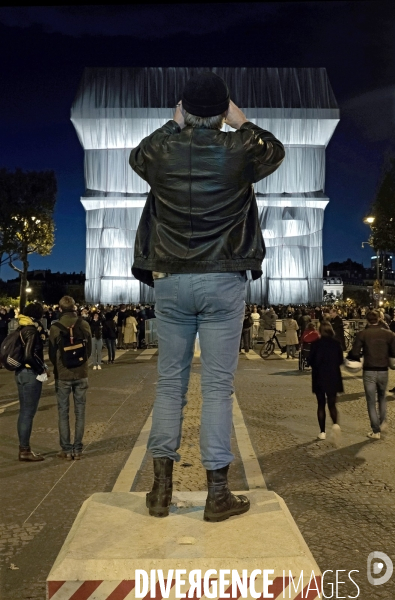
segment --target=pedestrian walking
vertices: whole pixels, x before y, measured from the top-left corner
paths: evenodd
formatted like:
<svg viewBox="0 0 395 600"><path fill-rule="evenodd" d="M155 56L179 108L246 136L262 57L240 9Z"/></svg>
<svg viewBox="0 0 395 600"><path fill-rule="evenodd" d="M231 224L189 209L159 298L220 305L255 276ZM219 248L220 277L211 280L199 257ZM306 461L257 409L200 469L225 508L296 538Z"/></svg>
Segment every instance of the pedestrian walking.
<svg viewBox="0 0 395 600"><path fill-rule="evenodd" d="M124 321L123 331L123 335L124 343L126 348L133 346L133 348L136 352L137 340L137 320L133 315L129 313Z"/></svg>
<svg viewBox="0 0 395 600"><path fill-rule="evenodd" d="M272 307L264 311L262 315L263 335L263 340L265 344L272 336L273 332L276 328L276 321L277 315Z"/></svg>
<svg viewBox="0 0 395 600"><path fill-rule="evenodd" d="M47 379L49 372L44 361L43 348L47 335L40 322L43 316L43 306L38 302L27 305L24 309L23 314L18 316L18 323L23 351L23 365L15 371L15 378L17 387L20 409L17 424L19 443L19 461L28 462L36 462L43 461L44 457L40 454L32 451L30 445L30 439L32 431L33 421L37 411L42 391L42 383Z"/></svg>
<svg viewBox="0 0 395 600"><path fill-rule="evenodd" d="M82 454L85 423L86 396L88 387L88 360L92 350L92 338L89 324L83 319L77 316L74 299L69 296L64 296L59 300L60 319L51 325L49 337L49 357L54 367L55 385L59 419L58 423L61 451L56 455L60 458L67 460L79 460ZM73 394L75 423L74 441L71 443L69 418L70 394ZM70 366L74 359L66 354L74 349L74 354L78 349L81 359L80 364L76 366Z"/></svg>
<svg viewBox="0 0 395 600"><path fill-rule="evenodd" d="M335 337L334 330L329 322L323 321L320 325L319 330L321 337L311 344L309 360L312 371L312 391L316 396L318 404L317 414L320 431L317 438L321 440L326 440L326 404L328 408L332 421L332 440L337 446L340 436L340 427L338 421L338 414L336 406L337 394L343 392L343 385L340 366L343 362L343 352L340 343Z"/></svg>
<svg viewBox="0 0 395 600"><path fill-rule="evenodd" d="M334 331L335 337L339 342L343 351L346 351L343 320L342 319L335 308L331 308L329 312L329 316L330 322Z"/></svg>
<svg viewBox="0 0 395 600"><path fill-rule="evenodd" d="M243 321L241 337L240 344L240 353L249 353L250 345L251 328L253 324L253 320L249 309L247 305L245 307L245 312Z"/></svg>
<svg viewBox="0 0 395 600"><path fill-rule="evenodd" d="M348 358L354 361L360 361L361 353L363 357L363 380L369 418L372 430L367 434L369 438L375 440L380 439L381 433L387 429L386 410L386 390L388 383L388 373L389 359L395 356L395 334L380 325L378 312L371 310L366 315L368 327L357 333L352 349L349 353Z"/></svg>
<svg viewBox="0 0 395 600"><path fill-rule="evenodd" d="M113 364L115 359L116 344L117 338L117 327L115 321L114 323L113 314L110 312L105 314L105 320L103 324L102 334L107 348L108 354L108 364Z"/></svg>
<svg viewBox="0 0 395 600"><path fill-rule="evenodd" d="M260 315L259 313L256 305L254 305L251 313L251 317L253 322L253 330L252 328L253 335L253 339L257 339L259 334L260 320Z"/></svg>
<svg viewBox="0 0 395 600"><path fill-rule="evenodd" d="M289 312L285 321L284 329L286 334L286 343L287 359L289 359L290 355L294 358L296 358L295 354L298 343L298 337L297 332L299 329L297 322L293 318L293 313Z"/></svg>
<svg viewBox="0 0 395 600"><path fill-rule="evenodd" d="M102 328L103 328L100 316L97 312L94 312L92 322L91 320L90 326L92 337L92 352L93 370L101 370L102 358L102 349L103 345Z"/></svg>
<svg viewBox="0 0 395 600"><path fill-rule="evenodd" d="M124 322L127 316L126 311L126 306L122 303L119 310L117 314L117 319L116 319L118 335L117 340L117 349L124 349L123 330Z"/></svg>
<svg viewBox="0 0 395 600"><path fill-rule="evenodd" d="M232 495L228 487L227 473L233 458L230 445L232 426L232 394L244 313L246 270L250 271L253 279L260 278L264 247L253 184L274 172L280 165L285 155L283 146L273 135L250 122L230 99L227 84L213 72L199 72L186 82L182 97L171 120L142 141L130 154L130 165L151 187L136 234L133 274L136 278L155 286L157 328L159 348L158 368L159 377L148 448L154 459L154 485L146 500L151 515L161 517L168 516L171 498L173 461L179 459L182 419L197 332L201 348L203 401L200 433L202 462L207 471L208 491L204 515L206 521L220 521L249 510L248 497ZM236 131L220 131L225 122Z"/></svg>

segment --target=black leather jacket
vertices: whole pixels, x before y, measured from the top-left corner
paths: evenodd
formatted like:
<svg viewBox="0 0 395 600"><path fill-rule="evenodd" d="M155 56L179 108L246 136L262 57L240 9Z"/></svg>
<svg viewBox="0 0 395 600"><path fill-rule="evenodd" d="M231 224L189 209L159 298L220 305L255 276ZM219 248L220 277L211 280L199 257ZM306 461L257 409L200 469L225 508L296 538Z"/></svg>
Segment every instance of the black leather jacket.
<svg viewBox="0 0 395 600"><path fill-rule="evenodd" d="M151 187L136 234L134 261L132 272L137 279L152 286L152 271L176 273L222 272L251 270L253 278L261 277L261 264L266 252L259 223L253 184L271 174L280 166L285 154L283 145L273 135L250 122L245 123L239 130L233 132L187 127L181 130L177 123L171 120L142 141L131 153L129 162L131 166Z"/></svg>

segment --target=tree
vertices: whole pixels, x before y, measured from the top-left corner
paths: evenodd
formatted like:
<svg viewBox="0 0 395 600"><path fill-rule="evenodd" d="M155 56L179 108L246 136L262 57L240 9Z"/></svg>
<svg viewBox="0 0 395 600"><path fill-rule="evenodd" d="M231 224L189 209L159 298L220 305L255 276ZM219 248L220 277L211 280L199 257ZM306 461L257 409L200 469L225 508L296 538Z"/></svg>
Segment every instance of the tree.
<svg viewBox="0 0 395 600"><path fill-rule="evenodd" d="M54 243L54 228L53 214L56 200L57 186L55 175L53 171L36 172L32 171L25 172L19 169L12 173L4 168L0 170L0 255L7 256L9 265L20 274L21 279L20 288L20 307L22 311L26 303L27 274L29 266L29 255L34 253L44 256L51 254ZM15 259L22 262L22 268L17 267L14 263Z"/></svg>
<svg viewBox="0 0 395 600"><path fill-rule="evenodd" d="M385 168L373 203L371 209L374 221L371 225L371 236L369 242L376 251L383 252L395 251L395 157L390 157L388 164Z"/></svg>

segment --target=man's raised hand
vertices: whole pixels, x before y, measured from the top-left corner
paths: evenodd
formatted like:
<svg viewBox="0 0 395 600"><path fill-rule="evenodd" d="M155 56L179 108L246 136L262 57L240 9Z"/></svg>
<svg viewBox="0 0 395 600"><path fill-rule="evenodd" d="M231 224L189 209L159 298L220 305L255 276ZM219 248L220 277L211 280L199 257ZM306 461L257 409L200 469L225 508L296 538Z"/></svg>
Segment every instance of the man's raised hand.
<svg viewBox="0 0 395 600"><path fill-rule="evenodd" d="M249 122L242 110L237 107L231 99L230 102L226 117L225 123L231 127L235 129L239 129L244 123Z"/></svg>

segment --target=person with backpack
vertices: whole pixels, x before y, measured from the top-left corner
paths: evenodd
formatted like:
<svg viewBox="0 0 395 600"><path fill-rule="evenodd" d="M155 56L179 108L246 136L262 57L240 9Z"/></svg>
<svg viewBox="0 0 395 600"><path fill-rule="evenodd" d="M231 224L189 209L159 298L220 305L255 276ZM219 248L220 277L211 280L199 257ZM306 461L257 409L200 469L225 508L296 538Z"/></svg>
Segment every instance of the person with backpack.
<svg viewBox="0 0 395 600"><path fill-rule="evenodd" d="M30 443L33 421L38 408L42 390L42 384L47 378L49 373L44 362L43 348L46 337L46 333L40 322L43 315L43 306L39 303L31 303L25 307L23 314L18 317L18 328L5 339L2 346L7 345L7 341L12 342L8 345L7 368L15 371L15 377L18 393L20 408L17 424L19 443L19 461L30 462L44 461L44 456L31 450ZM2 353L2 358L6 357ZM15 369L11 368L14 364Z"/></svg>
<svg viewBox="0 0 395 600"><path fill-rule="evenodd" d="M74 299L69 296L63 296L59 302L60 319L51 325L49 337L49 358L54 366L55 388L58 406L59 420L59 433L61 450L56 456L69 461L81 459L83 445L82 441L85 427L85 417L86 395L88 387L88 359L92 351L92 337L89 324L83 319L77 316ZM69 408L70 402L69 398L71 393L73 394L75 419L75 432L73 445L71 442L70 435Z"/></svg>

